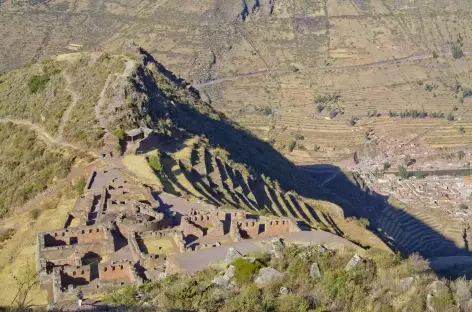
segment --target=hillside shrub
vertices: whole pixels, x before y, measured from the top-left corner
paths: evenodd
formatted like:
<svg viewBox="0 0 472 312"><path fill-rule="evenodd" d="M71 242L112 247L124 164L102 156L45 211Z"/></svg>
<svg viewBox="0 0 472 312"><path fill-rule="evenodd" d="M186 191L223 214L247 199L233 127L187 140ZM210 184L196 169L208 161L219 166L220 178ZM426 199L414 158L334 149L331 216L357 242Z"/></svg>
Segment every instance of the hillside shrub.
<svg viewBox="0 0 472 312"><path fill-rule="evenodd" d="M124 141L126 137L126 133L123 129L119 128L116 129L111 132L118 138L119 142L120 142Z"/></svg>
<svg viewBox="0 0 472 312"><path fill-rule="evenodd" d="M16 231L14 228L10 228L4 231L4 232L0 234L0 243L2 243L12 238Z"/></svg>
<svg viewBox="0 0 472 312"><path fill-rule="evenodd" d="M75 188L78 194L81 195L83 194L85 189L86 183L86 181L84 177L80 177L76 183Z"/></svg>
<svg viewBox="0 0 472 312"><path fill-rule="evenodd" d="M121 288L112 289L105 294L104 301L113 306L132 306L136 305L138 301L137 301L136 297L137 293L137 288L133 285L129 285Z"/></svg>
<svg viewBox="0 0 472 312"><path fill-rule="evenodd" d="M434 307L434 311L441 312L447 312L454 311L454 302L452 294L450 292L446 292L446 293L441 294L432 298L432 306Z"/></svg>
<svg viewBox="0 0 472 312"><path fill-rule="evenodd" d="M151 154L153 155L149 156L148 161L149 165L151 168L158 176L163 177L164 173L163 165L162 164L161 159L161 155L159 150L156 150L155 154Z"/></svg>
<svg viewBox="0 0 472 312"><path fill-rule="evenodd" d="M294 140L292 140L288 142L288 148L289 152L292 152L294 149L296 145L296 141Z"/></svg>
<svg viewBox="0 0 472 312"><path fill-rule="evenodd" d="M243 258L238 258L232 263L235 268L234 276L236 281L239 285L243 285L249 283L253 279L260 269L264 267L263 263L256 259L253 263Z"/></svg>
<svg viewBox="0 0 472 312"><path fill-rule="evenodd" d="M0 217L7 213L10 208L20 205L32 198L37 194L45 190L54 179L59 179L63 178L67 175L73 159L71 156L63 154L59 151L47 145L37 137L35 133L24 127L18 126L11 124L0 124L0 161L1 166L0 175Z"/></svg>
<svg viewBox="0 0 472 312"><path fill-rule="evenodd" d="M46 74L43 74L39 75L34 75L29 78L27 84L29 89L31 93L35 93L39 91L42 91L50 80L50 75Z"/></svg>
<svg viewBox="0 0 472 312"><path fill-rule="evenodd" d="M463 53L462 47L460 43L452 43L451 46L451 52L454 59L459 59L463 57L464 55L464 51Z"/></svg>
<svg viewBox="0 0 472 312"><path fill-rule="evenodd" d="M30 211L30 217L35 220L37 220L41 214L41 210L37 208L35 208Z"/></svg>

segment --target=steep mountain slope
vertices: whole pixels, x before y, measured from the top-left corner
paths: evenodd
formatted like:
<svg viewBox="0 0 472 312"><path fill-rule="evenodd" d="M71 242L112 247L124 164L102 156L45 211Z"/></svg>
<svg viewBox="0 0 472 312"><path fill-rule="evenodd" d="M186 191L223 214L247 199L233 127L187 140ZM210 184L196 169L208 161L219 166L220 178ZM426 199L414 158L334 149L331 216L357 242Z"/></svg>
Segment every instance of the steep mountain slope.
<svg viewBox="0 0 472 312"><path fill-rule="evenodd" d="M96 155L105 151L114 152L119 143L115 133L139 127L153 129L155 133L141 143L140 150L147 153L159 148L163 167L165 189L178 195L192 195L219 206L227 205L252 210L256 213L266 213L295 218L310 224L370 245L384 246L379 239L354 223L344 222L344 215L351 210L349 204L325 189L307 173L299 169L279 153L269 144L260 140L201 100L197 91L188 86L186 82L176 77L144 50L131 45L126 55L109 55L105 53L79 53L49 58L40 63L26 66L3 75L0 85L0 104L3 120L27 126L45 136L53 146L69 148L71 152L91 152Z"/></svg>
<svg viewBox="0 0 472 312"><path fill-rule="evenodd" d="M0 217L3 217L11 208L22 204L36 196L39 193L46 190L48 186L56 179L60 179L66 176L73 161L73 157L69 154L64 152L42 140L37 134L24 126L16 125L12 123L0 123L0 144L2 148L0 150Z"/></svg>
<svg viewBox="0 0 472 312"><path fill-rule="evenodd" d="M15 103L21 110L5 111L5 118L18 119L46 127L51 120L59 120L57 127L50 127L49 134L56 144L69 144L79 150L88 151L93 150L96 154L106 151L115 152L118 142L115 134L137 127L153 129L155 133L133 148L150 156L156 148L160 150L160 176L165 190L180 195L192 195L220 206L228 205L252 210L257 213L268 213L296 218L367 245L383 245L374 236L354 222L344 220L348 215L369 218L373 231L394 249L407 253L420 252L425 256L456 255L468 253L466 236L461 238L460 224L450 221L451 230L428 224L406 210L389 203L386 198L363 188L359 181L350 180L340 171L325 180L296 167L268 143L259 139L200 99L198 92L169 71L144 50L132 45L125 55L109 55L105 53L80 53L60 56L36 65L29 65L4 75L0 87L10 91L15 82L21 81L17 90L20 100L10 92L1 93L6 98L0 104ZM56 94L70 92L67 103L60 103L57 114L47 114L38 118L34 111L46 111ZM31 93L41 100L21 106ZM413 234L417 240L414 244L410 238ZM392 216L400 221L389 222Z"/></svg>

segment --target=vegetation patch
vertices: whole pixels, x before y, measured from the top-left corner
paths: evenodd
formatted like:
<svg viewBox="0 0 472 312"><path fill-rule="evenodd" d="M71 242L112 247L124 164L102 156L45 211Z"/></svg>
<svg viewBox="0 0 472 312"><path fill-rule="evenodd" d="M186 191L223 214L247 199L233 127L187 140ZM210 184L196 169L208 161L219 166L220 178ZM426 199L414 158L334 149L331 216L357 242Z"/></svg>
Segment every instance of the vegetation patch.
<svg viewBox="0 0 472 312"><path fill-rule="evenodd" d="M0 216L5 215L11 208L19 205L34 197L38 193L44 191L53 180L65 177L71 165L72 158L61 153L49 147L35 135L35 133L23 127L8 123L0 125L0 161L1 166L0 175Z"/></svg>
<svg viewBox="0 0 472 312"><path fill-rule="evenodd" d="M29 120L34 123L40 124L51 133L56 132L60 124L62 116L71 102L71 97L69 93L65 91L67 84L61 73L67 65L63 62L48 58L42 62L35 65L26 66L7 73L2 76L2 82L0 85L0 117L4 117Z"/></svg>
<svg viewBox="0 0 472 312"><path fill-rule="evenodd" d="M236 282L240 285L246 284L250 282L256 276L260 269L264 267L263 263L257 259L253 261L249 261L243 258L238 258L232 263L235 268L234 274Z"/></svg>
<svg viewBox="0 0 472 312"><path fill-rule="evenodd" d="M416 255L403 259L399 255L371 249L351 270L346 270L346 265L354 255L354 251L344 250L335 251L314 246L307 247L287 246L279 257L270 257L267 253L257 256L270 266L285 274L285 280L262 288L256 287L252 280L263 264L256 261L252 263L242 258L234 260L235 274L232 280L238 283L238 287L221 288L212 283L218 273L215 269L207 269L192 275L172 275L161 281L147 282L137 288L128 286L122 290L115 290L105 297L110 304L128 309L139 306L144 302L149 302L154 310L185 310L215 312L263 311L343 311L348 312L361 311L425 311L428 286L438 278L431 271L427 261ZM454 311L458 303L450 293L433 298L432 305L440 311ZM318 265L321 276L315 278L310 275L310 268L314 262ZM407 286L402 285L401 279L412 280ZM463 281L464 287L470 287L470 281ZM142 299L136 300L136 293L141 293ZM451 290L455 287L451 282ZM281 286L286 290L282 293Z"/></svg>

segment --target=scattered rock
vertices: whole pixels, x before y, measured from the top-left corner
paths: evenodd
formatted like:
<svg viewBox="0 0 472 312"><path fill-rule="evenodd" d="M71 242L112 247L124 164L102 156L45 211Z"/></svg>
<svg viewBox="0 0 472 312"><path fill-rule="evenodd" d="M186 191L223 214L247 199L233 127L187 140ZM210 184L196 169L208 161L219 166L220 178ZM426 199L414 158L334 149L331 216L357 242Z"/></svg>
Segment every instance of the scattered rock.
<svg viewBox="0 0 472 312"><path fill-rule="evenodd" d="M439 296L443 294L447 293L450 291L448 286L444 283L440 281L433 281L427 288L428 292L429 292L434 296Z"/></svg>
<svg viewBox="0 0 472 312"><path fill-rule="evenodd" d="M271 242L272 246L272 248L271 252L275 257L276 258L280 258L285 247L285 246L283 242L280 238L274 237Z"/></svg>
<svg viewBox="0 0 472 312"><path fill-rule="evenodd" d="M213 283L214 284L219 287L228 287L230 284L234 276L235 267L232 265L230 265L223 275L218 276L214 278Z"/></svg>
<svg viewBox="0 0 472 312"><path fill-rule="evenodd" d="M353 269L357 264L363 260L359 255L355 254L350 260L347 264L345 268L345 271L349 271Z"/></svg>
<svg viewBox="0 0 472 312"><path fill-rule="evenodd" d="M272 249L276 251L283 251L285 247L284 243L283 243L282 239L276 237L271 240L272 245Z"/></svg>
<svg viewBox="0 0 472 312"><path fill-rule="evenodd" d="M231 247L232 248L229 248L225 258L225 263L227 264L231 264L233 261L242 256L238 251Z"/></svg>
<svg viewBox="0 0 472 312"><path fill-rule="evenodd" d="M316 263L313 263L310 268L310 276L313 278L321 278L321 273L319 267L320 266Z"/></svg>
<svg viewBox="0 0 472 312"><path fill-rule="evenodd" d="M280 295L286 295L290 293L290 290L286 287L281 287L279 291Z"/></svg>
<svg viewBox="0 0 472 312"><path fill-rule="evenodd" d="M317 245L316 248L316 249L319 253L324 254L330 252L330 250L329 250L325 247L321 245Z"/></svg>
<svg viewBox="0 0 472 312"><path fill-rule="evenodd" d="M432 298L433 300L433 295L429 294L427 294L426 300L426 304L428 311L432 312L436 312L436 311L433 305Z"/></svg>
<svg viewBox="0 0 472 312"><path fill-rule="evenodd" d="M402 292L406 292L411 286L414 280L414 278L412 277L407 277L405 278L401 278L399 282L399 288Z"/></svg>
<svg viewBox="0 0 472 312"><path fill-rule="evenodd" d="M256 259L255 257L244 257L244 258L247 262L254 263Z"/></svg>
<svg viewBox="0 0 472 312"><path fill-rule="evenodd" d="M270 284L281 280L284 278L284 274L275 269L271 267L261 268L260 270L256 278L255 277L254 283L259 287L263 287Z"/></svg>

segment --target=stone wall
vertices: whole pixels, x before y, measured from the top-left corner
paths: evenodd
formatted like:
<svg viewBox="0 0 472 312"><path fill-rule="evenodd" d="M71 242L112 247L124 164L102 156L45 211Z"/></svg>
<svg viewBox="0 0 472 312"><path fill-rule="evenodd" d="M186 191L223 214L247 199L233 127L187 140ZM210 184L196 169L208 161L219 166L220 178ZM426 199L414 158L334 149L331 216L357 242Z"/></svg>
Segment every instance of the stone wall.
<svg viewBox="0 0 472 312"><path fill-rule="evenodd" d="M99 278L100 282L115 281L119 281L131 283L134 280L132 271L135 270L129 262L117 262L119 263L105 264L99 264Z"/></svg>
<svg viewBox="0 0 472 312"><path fill-rule="evenodd" d="M185 235L193 235L197 237L202 237L204 234L203 230L199 228L193 224L189 222L189 220L187 216L184 217L182 217L180 226L181 232L182 230Z"/></svg>
<svg viewBox="0 0 472 312"><path fill-rule="evenodd" d="M247 220L245 221L237 221L237 224L240 230L241 236L244 238L255 238L259 236L260 232L260 222L251 220Z"/></svg>
<svg viewBox="0 0 472 312"><path fill-rule="evenodd" d="M150 238L154 238L159 239L165 237L169 237L173 238L174 242L179 249L180 252L186 252L186 247L183 235L181 232L174 230L165 230L163 231L132 232L128 236L128 241L133 258L135 261L139 261L141 265L149 269L154 269L161 268L167 260L167 254L148 254L143 252L139 246L138 239Z"/></svg>
<svg viewBox="0 0 472 312"><path fill-rule="evenodd" d="M42 248L46 248L64 246L80 244L88 244L98 242L109 239L111 235L106 227L102 225L95 226L75 228L71 228L48 232L45 232L38 234L43 236L44 239L41 242Z"/></svg>
<svg viewBox="0 0 472 312"><path fill-rule="evenodd" d="M230 226L229 235L232 241L234 242L238 242L243 239L242 238L237 221L232 221Z"/></svg>
<svg viewBox="0 0 472 312"><path fill-rule="evenodd" d="M295 232L297 232L301 231L294 220L290 219L281 219L279 220L267 220L265 223L265 228L264 235L267 236L273 236L285 234Z"/></svg>
<svg viewBox="0 0 472 312"><path fill-rule="evenodd" d="M79 285L85 285L91 282L91 277L90 266L64 266L61 272L61 286L65 288L66 287L71 284L76 286Z"/></svg>

